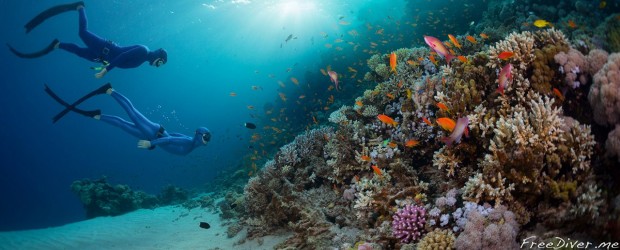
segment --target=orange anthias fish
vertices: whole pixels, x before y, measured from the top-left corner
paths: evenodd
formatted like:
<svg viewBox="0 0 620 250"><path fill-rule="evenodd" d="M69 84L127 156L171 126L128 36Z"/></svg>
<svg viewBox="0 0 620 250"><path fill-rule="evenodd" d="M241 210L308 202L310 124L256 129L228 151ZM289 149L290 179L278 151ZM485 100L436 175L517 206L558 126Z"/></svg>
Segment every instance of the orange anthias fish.
<svg viewBox="0 0 620 250"><path fill-rule="evenodd" d="M433 55L434 54L430 54L429 56L429 60L435 65L437 65L437 62Z"/></svg>
<svg viewBox="0 0 620 250"><path fill-rule="evenodd" d="M573 20L569 20L567 24L570 28L574 29L578 27L577 26L574 22Z"/></svg>
<svg viewBox="0 0 620 250"><path fill-rule="evenodd" d="M453 120L449 118L443 117L444 118L439 118L436 120L437 124L445 130L452 132L455 126L456 126L456 122Z"/></svg>
<svg viewBox="0 0 620 250"><path fill-rule="evenodd" d="M563 101L564 100L564 96L563 95L557 88L553 88L553 93L561 100L559 101Z"/></svg>
<svg viewBox="0 0 620 250"><path fill-rule="evenodd" d="M501 52L498 56L499 59L506 60L514 56L514 53L509 51L505 51Z"/></svg>
<svg viewBox="0 0 620 250"><path fill-rule="evenodd" d="M488 35L484 33L480 33L481 38L486 39L490 38L489 37Z"/></svg>
<svg viewBox="0 0 620 250"><path fill-rule="evenodd" d="M397 146L398 145L394 142L389 142L388 145L390 148L396 148Z"/></svg>
<svg viewBox="0 0 620 250"><path fill-rule="evenodd" d="M466 63L468 62L468 59L464 56L461 55L457 57L461 62Z"/></svg>
<svg viewBox="0 0 620 250"><path fill-rule="evenodd" d="M295 85L299 85L299 82L297 78L293 77L291 77L291 80Z"/></svg>
<svg viewBox="0 0 620 250"><path fill-rule="evenodd" d="M432 124L426 117L422 117L424 123L425 122L427 125L432 126Z"/></svg>
<svg viewBox="0 0 620 250"><path fill-rule="evenodd" d="M364 104L360 101L356 101L355 104L356 105L360 107L364 106L362 105Z"/></svg>
<svg viewBox="0 0 620 250"><path fill-rule="evenodd" d="M395 99L395 96L393 94L389 93L387 93L386 96L391 99Z"/></svg>
<svg viewBox="0 0 620 250"><path fill-rule="evenodd" d="M380 177L382 177L382 173L380 169L375 165L372 165L372 168L375 173L376 174Z"/></svg>
<svg viewBox="0 0 620 250"><path fill-rule="evenodd" d="M363 161L369 161L372 159L370 157L366 155L363 155L359 158Z"/></svg>
<svg viewBox="0 0 620 250"><path fill-rule="evenodd" d="M448 35L448 36L450 40L456 47L460 49L461 47L461 46L456 38L451 34Z"/></svg>
<svg viewBox="0 0 620 250"><path fill-rule="evenodd" d="M330 78L330 81L334 83L336 90L338 90L339 89L338 84L338 74L335 72L330 70L327 72Z"/></svg>
<svg viewBox="0 0 620 250"><path fill-rule="evenodd" d="M444 111L448 111L448 107L444 104L440 102L439 102L436 104L439 109Z"/></svg>
<svg viewBox="0 0 620 250"><path fill-rule="evenodd" d="M467 38L466 39L472 43L475 44L477 44L477 42L475 38L469 35L465 37Z"/></svg>
<svg viewBox="0 0 620 250"><path fill-rule="evenodd" d="M386 124L388 124L394 126L394 127L397 126L398 123L393 119L390 117L384 114L379 114L377 117L380 121Z"/></svg>
<svg viewBox="0 0 620 250"><path fill-rule="evenodd" d="M389 59L391 71L396 73L397 60L397 56L393 51L390 55Z"/></svg>
<svg viewBox="0 0 620 250"><path fill-rule="evenodd" d="M419 141L412 139L410 139L406 141L405 144L406 147L413 147L419 144Z"/></svg>

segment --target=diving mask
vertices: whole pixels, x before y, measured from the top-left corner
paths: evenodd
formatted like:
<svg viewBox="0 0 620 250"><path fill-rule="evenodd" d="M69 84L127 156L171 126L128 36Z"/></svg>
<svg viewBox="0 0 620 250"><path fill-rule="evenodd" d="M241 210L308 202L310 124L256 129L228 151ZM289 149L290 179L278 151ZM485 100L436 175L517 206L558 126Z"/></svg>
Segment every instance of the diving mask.
<svg viewBox="0 0 620 250"><path fill-rule="evenodd" d="M164 64L165 64L165 62L162 58L158 58L154 60L152 64L154 66L159 67Z"/></svg>

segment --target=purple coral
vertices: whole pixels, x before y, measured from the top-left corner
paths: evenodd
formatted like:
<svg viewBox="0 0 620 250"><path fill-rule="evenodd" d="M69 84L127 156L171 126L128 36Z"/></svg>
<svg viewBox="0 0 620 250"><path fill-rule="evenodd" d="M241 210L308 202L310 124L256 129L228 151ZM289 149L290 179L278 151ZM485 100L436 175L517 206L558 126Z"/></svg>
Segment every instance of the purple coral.
<svg viewBox="0 0 620 250"><path fill-rule="evenodd" d="M400 239L400 241L404 243L408 243L420 239L424 231L426 211L424 207L413 205L406 205L403 209L399 209L393 217L392 226L394 236Z"/></svg>

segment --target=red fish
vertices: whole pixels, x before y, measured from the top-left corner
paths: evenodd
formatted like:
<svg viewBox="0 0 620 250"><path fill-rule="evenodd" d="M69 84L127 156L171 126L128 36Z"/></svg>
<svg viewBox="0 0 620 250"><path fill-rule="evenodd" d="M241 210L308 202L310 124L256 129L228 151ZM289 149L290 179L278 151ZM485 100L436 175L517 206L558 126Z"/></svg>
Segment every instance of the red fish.
<svg viewBox="0 0 620 250"><path fill-rule="evenodd" d="M429 36L424 36L425 41L429 46L432 50L441 55L446 59L448 66L450 65L450 62L454 57L439 39Z"/></svg>
<svg viewBox="0 0 620 250"><path fill-rule="evenodd" d="M441 139L442 141L448 145L450 145L455 142L458 143L463 135L467 129L468 125L469 122L467 117L465 116L466 117L459 118L456 123L454 129L449 137L445 137Z"/></svg>
<svg viewBox="0 0 620 250"><path fill-rule="evenodd" d="M467 40L474 44L477 44L477 42L475 38L471 36L468 35L466 38Z"/></svg>
<svg viewBox="0 0 620 250"><path fill-rule="evenodd" d="M439 102L436 104L438 108L444 111L448 111L449 110L447 106L444 104L440 102Z"/></svg>
<svg viewBox="0 0 620 250"><path fill-rule="evenodd" d="M339 89L338 84L338 74L335 72L330 70L330 71L327 72L330 78L330 81L334 83L335 84L335 88L338 90Z"/></svg>
<svg viewBox="0 0 620 250"><path fill-rule="evenodd" d="M372 165L372 168L375 173L380 177L382 176L382 172L381 171L376 165Z"/></svg>
<svg viewBox="0 0 620 250"><path fill-rule="evenodd" d="M426 117L422 117L423 120L427 125L432 126L432 124Z"/></svg>
<svg viewBox="0 0 620 250"><path fill-rule="evenodd" d="M412 139L410 139L406 141L405 144L406 147L413 147L419 144L419 141Z"/></svg>
<svg viewBox="0 0 620 250"><path fill-rule="evenodd" d="M393 51L390 55L389 59L391 71L396 73L397 60L397 56Z"/></svg>
<svg viewBox="0 0 620 250"><path fill-rule="evenodd" d="M467 63L468 61L468 59L464 56L461 55L457 57L458 59L459 60L464 63Z"/></svg>
<svg viewBox="0 0 620 250"><path fill-rule="evenodd" d="M448 35L448 36L450 40L456 47L460 49L462 47L459 43L457 39L451 34Z"/></svg>
<svg viewBox="0 0 620 250"><path fill-rule="evenodd" d="M497 92L498 92L503 95L504 95L504 90L509 82L512 81L512 76L511 72L512 68L512 64L508 63L510 64L505 65L499 73L498 80L498 87Z"/></svg>
<svg viewBox="0 0 620 250"><path fill-rule="evenodd" d="M393 126L397 126L398 123L392 118L384 114L380 114L376 117L382 122Z"/></svg>
<svg viewBox="0 0 620 250"><path fill-rule="evenodd" d="M509 51L505 51L501 52L498 56L499 59L506 60L514 56L514 53Z"/></svg>

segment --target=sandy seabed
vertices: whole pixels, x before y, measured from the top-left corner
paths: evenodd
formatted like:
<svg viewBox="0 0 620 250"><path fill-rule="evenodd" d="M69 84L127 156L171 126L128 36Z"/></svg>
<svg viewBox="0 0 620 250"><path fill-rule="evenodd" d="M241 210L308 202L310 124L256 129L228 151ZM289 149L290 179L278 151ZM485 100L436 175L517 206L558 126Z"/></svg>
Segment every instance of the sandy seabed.
<svg viewBox="0 0 620 250"><path fill-rule="evenodd" d="M194 209L190 210L177 206L167 206L151 210L143 209L119 216L113 217L101 217L51 228L20 231L0 232L0 249L43 249L47 250L52 249L273 249L273 246L285 240L288 236L268 236L259 240L247 240L240 244L240 240L245 238L246 233L244 229L234 237L228 239L226 223L220 219L218 214L210 212L204 209ZM200 221L210 223L210 229L199 228Z"/></svg>

